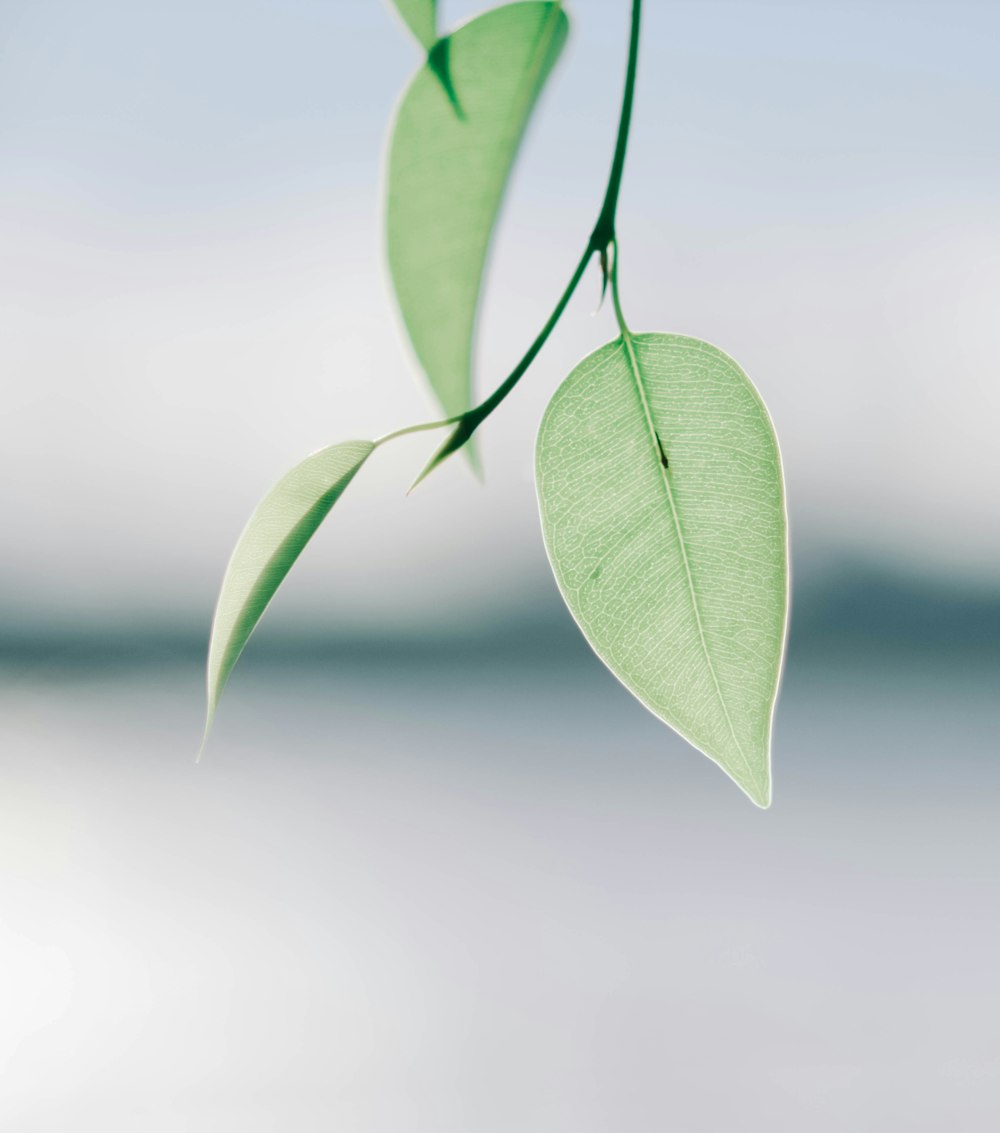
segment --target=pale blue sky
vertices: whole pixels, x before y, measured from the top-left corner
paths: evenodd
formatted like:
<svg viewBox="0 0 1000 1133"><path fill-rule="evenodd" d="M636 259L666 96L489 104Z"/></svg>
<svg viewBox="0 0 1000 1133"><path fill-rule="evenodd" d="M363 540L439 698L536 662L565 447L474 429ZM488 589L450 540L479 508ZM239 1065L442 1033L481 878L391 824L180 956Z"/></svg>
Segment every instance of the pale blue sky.
<svg viewBox="0 0 1000 1133"><path fill-rule="evenodd" d="M200 616L210 606L226 554L256 498L295 460L330 440L373 435L433 413L402 344L382 273L379 225L380 164L388 115L419 55L379 0L162 3L115 0L4 0L0 12L0 361L6 396L0 453L5 522L4 601L23 617ZM742 362L771 406L785 455L794 530L808 571L858 554L920 572L994 578L999 545L996 480L1000 159L994 139L1000 90L995 58L1000 12L995 4L674 3L648 0L633 143L622 200L623 290L635 327L691 333L714 341ZM592 319L597 281L584 291L524 386L485 431L486 490L456 462L406 502L401 493L430 445L425 437L386 451L356 486L281 600L289 616L413 620L510 602L545 579L531 479L533 433L547 396L579 357L614 334L607 311ZM494 257L480 343L481 389L494 385L543 320L591 225L608 164L623 65L627 3L586 0L571 5L575 29L523 158ZM476 4L444 4L448 22L473 13Z"/></svg>

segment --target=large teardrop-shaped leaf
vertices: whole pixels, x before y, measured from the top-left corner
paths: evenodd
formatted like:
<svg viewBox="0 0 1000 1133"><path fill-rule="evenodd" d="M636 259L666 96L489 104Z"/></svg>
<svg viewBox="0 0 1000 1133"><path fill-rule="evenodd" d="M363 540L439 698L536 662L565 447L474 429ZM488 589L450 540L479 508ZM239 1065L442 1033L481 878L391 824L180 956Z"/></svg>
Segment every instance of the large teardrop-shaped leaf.
<svg viewBox="0 0 1000 1133"><path fill-rule="evenodd" d="M298 556L375 447L368 441L349 441L320 450L292 469L271 489L256 508L239 539L226 570L212 625L207 673L208 717L206 735L225 683L262 614Z"/></svg>
<svg viewBox="0 0 1000 1133"><path fill-rule="evenodd" d="M436 0L393 0L394 5L405 22L424 48L429 51L437 40L436 21Z"/></svg>
<svg viewBox="0 0 1000 1133"><path fill-rule="evenodd" d="M648 334L617 339L586 358L557 390L544 416L537 441L536 472L545 544L563 597L593 648L618 678L653 712L721 766L759 806L770 805L770 724L779 681L787 611L787 536L782 471L774 431L763 403L747 377L729 357L705 342L676 335Z"/></svg>
<svg viewBox="0 0 1000 1133"><path fill-rule="evenodd" d="M513 3L487 12L438 42L427 63L416 75L399 105L390 145L387 180L387 250L390 269L401 312L417 356L448 417L470 408L472 346L480 286L493 227L519 144L534 105L565 40L569 23L559 3Z"/></svg>

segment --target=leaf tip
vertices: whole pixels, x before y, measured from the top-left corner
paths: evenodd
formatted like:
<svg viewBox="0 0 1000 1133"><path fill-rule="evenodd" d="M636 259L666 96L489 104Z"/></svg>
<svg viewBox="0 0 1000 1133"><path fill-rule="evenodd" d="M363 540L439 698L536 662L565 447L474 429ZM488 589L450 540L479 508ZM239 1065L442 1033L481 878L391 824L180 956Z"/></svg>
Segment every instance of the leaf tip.
<svg viewBox="0 0 1000 1133"><path fill-rule="evenodd" d="M465 444L466 455L471 469L474 475L481 485L485 483L485 474L478 448L474 439L470 438Z"/></svg>
<svg viewBox="0 0 1000 1133"><path fill-rule="evenodd" d="M761 810L769 810L772 803L772 783L768 759L762 774L738 779L730 773L730 775L751 801Z"/></svg>
<svg viewBox="0 0 1000 1133"><path fill-rule="evenodd" d="M765 788L746 792L753 803L760 809L765 811L770 809L773 800L770 782L769 781Z"/></svg>
<svg viewBox="0 0 1000 1133"><path fill-rule="evenodd" d="M436 459L432 459L423 469L406 490L405 495L408 498L425 479L437 464Z"/></svg>
<svg viewBox="0 0 1000 1133"><path fill-rule="evenodd" d="M436 451L417 477L406 491L406 496L410 495L423 481L430 473L460 448L464 447L471 469L478 480L483 484L484 478L482 467L477 448L468 434L463 435L459 426Z"/></svg>
<svg viewBox="0 0 1000 1133"><path fill-rule="evenodd" d="M194 761L196 765L200 764L208 743L213 725L216 705L210 699L206 713L206 718L200 743Z"/></svg>
<svg viewBox="0 0 1000 1133"><path fill-rule="evenodd" d="M428 49L427 62L428 67L440 83L444 93L450 104L458 120L464 123L466 116L458 97L453 81L450 63L450 54L451 42L450 37L445 36L431 43Z"/></svg>

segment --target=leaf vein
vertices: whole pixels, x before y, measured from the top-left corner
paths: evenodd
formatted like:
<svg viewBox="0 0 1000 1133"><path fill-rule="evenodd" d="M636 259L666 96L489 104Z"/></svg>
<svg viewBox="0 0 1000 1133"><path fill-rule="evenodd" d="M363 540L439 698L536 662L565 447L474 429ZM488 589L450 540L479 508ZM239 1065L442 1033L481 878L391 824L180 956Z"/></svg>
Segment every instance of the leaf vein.
<svg viewBox="0 0 1000 1133"><path fill-rule="evenodd" d="M632 333L622 327L621 340L628 360L629 368L652 443L652 452L668 502L683 565L685 578L701 647L712 682L732 739L749 776L760 786L760 782L740 743L718 679L717 673L709 650L693 575L687 552L684 535L670 482L669 472L661 460L661 439L655 425Z"/></svg>

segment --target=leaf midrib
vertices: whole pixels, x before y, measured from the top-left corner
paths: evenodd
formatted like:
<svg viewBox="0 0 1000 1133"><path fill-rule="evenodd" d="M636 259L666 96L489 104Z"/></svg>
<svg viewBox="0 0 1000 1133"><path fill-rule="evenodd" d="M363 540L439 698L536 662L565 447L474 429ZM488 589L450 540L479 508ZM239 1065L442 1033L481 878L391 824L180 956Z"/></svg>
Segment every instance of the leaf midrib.
<svg viewBox="0 0 1000 1133"><path fill-rule="evenodd" d="M465 364L467 389L465 403L466 410L471 396L473 377L473 357L483 299L484 281L495 241L502 207L514 170L515 159L529 125L530 110L540 94L540 79L548 59L560 17L565 17L562 0L555 0L548 8L536 39L532 45L530 54L532 62L523 75L526 81L519 84L519 96L512 105L507 125L521 123L512 135L508 135L510 150L510 161L498 189L493 210L493 217L483 247L483 255L475 285L476 297L468 346L468 357ZM477 19L489 16L489 11ZM449 39L458 33L453 32Z"/></svg>
<svg viewBox="0 0 1000 1133"><path fill-rule="evenodd" d="M520 98L512 106L508 122L515 124L520 122L520 126L510 139L511 157L506 173L500 184L493 221L488 236L478 284L477 309L481 304L482 281L485 274L487 260L494 242L500 214L500 209L514 170L515 159L529 124L529 110L540 94L540 77L549 54L559 17L563 12L561 0L555 0L548 9L530 53L532 63L524 73L526 81L520 85Z"/></svg>
<svg viewBox="0 0 1000 1133"><path fill-rule="evenodd" d="M525 72L526 83L521 84L520 98L513 107L509 122L520 123L520 127L510 139L511 159L499 188L497 207L487 240L486 250L480 276L477 309L481 301L482 280L486 269L486 261L493 245L500 216L500 208L506 195L506 191L514 171L515 159L529 125L530 109L540 94L540 77L549 54L559 17L564 14L561 0L555 0L548 9L531 50L532 63Z"/></svg>
<svg viewBox="0 0 1000 1133"><path fill-rule="evenodd" d="M531 82L528 93L522 100L519 117L523 123L516 141L518 145L529 125L528 116L524 111L525 105L533 103L539 95L539 78L551 47L551 43L559 17L563 13L561 0L556 0L548 10L543 24L540 29L533 55L538 46L544 44L544 48L531 69Z"/></svg>
<svg viewBox="0 0 1000 1133"><path fill-rule="evenodd" d="M660 459L659 435L652 414L631 332L622 328L621 338L628 361L630 370L653 447L655 461L669 506L685 572L688 593L694 615L700 643L717 696L734 743L750 778L763 794L763 786L743 750L736 733L707 644L699 603L681 524L667 470Z"/></svg>

